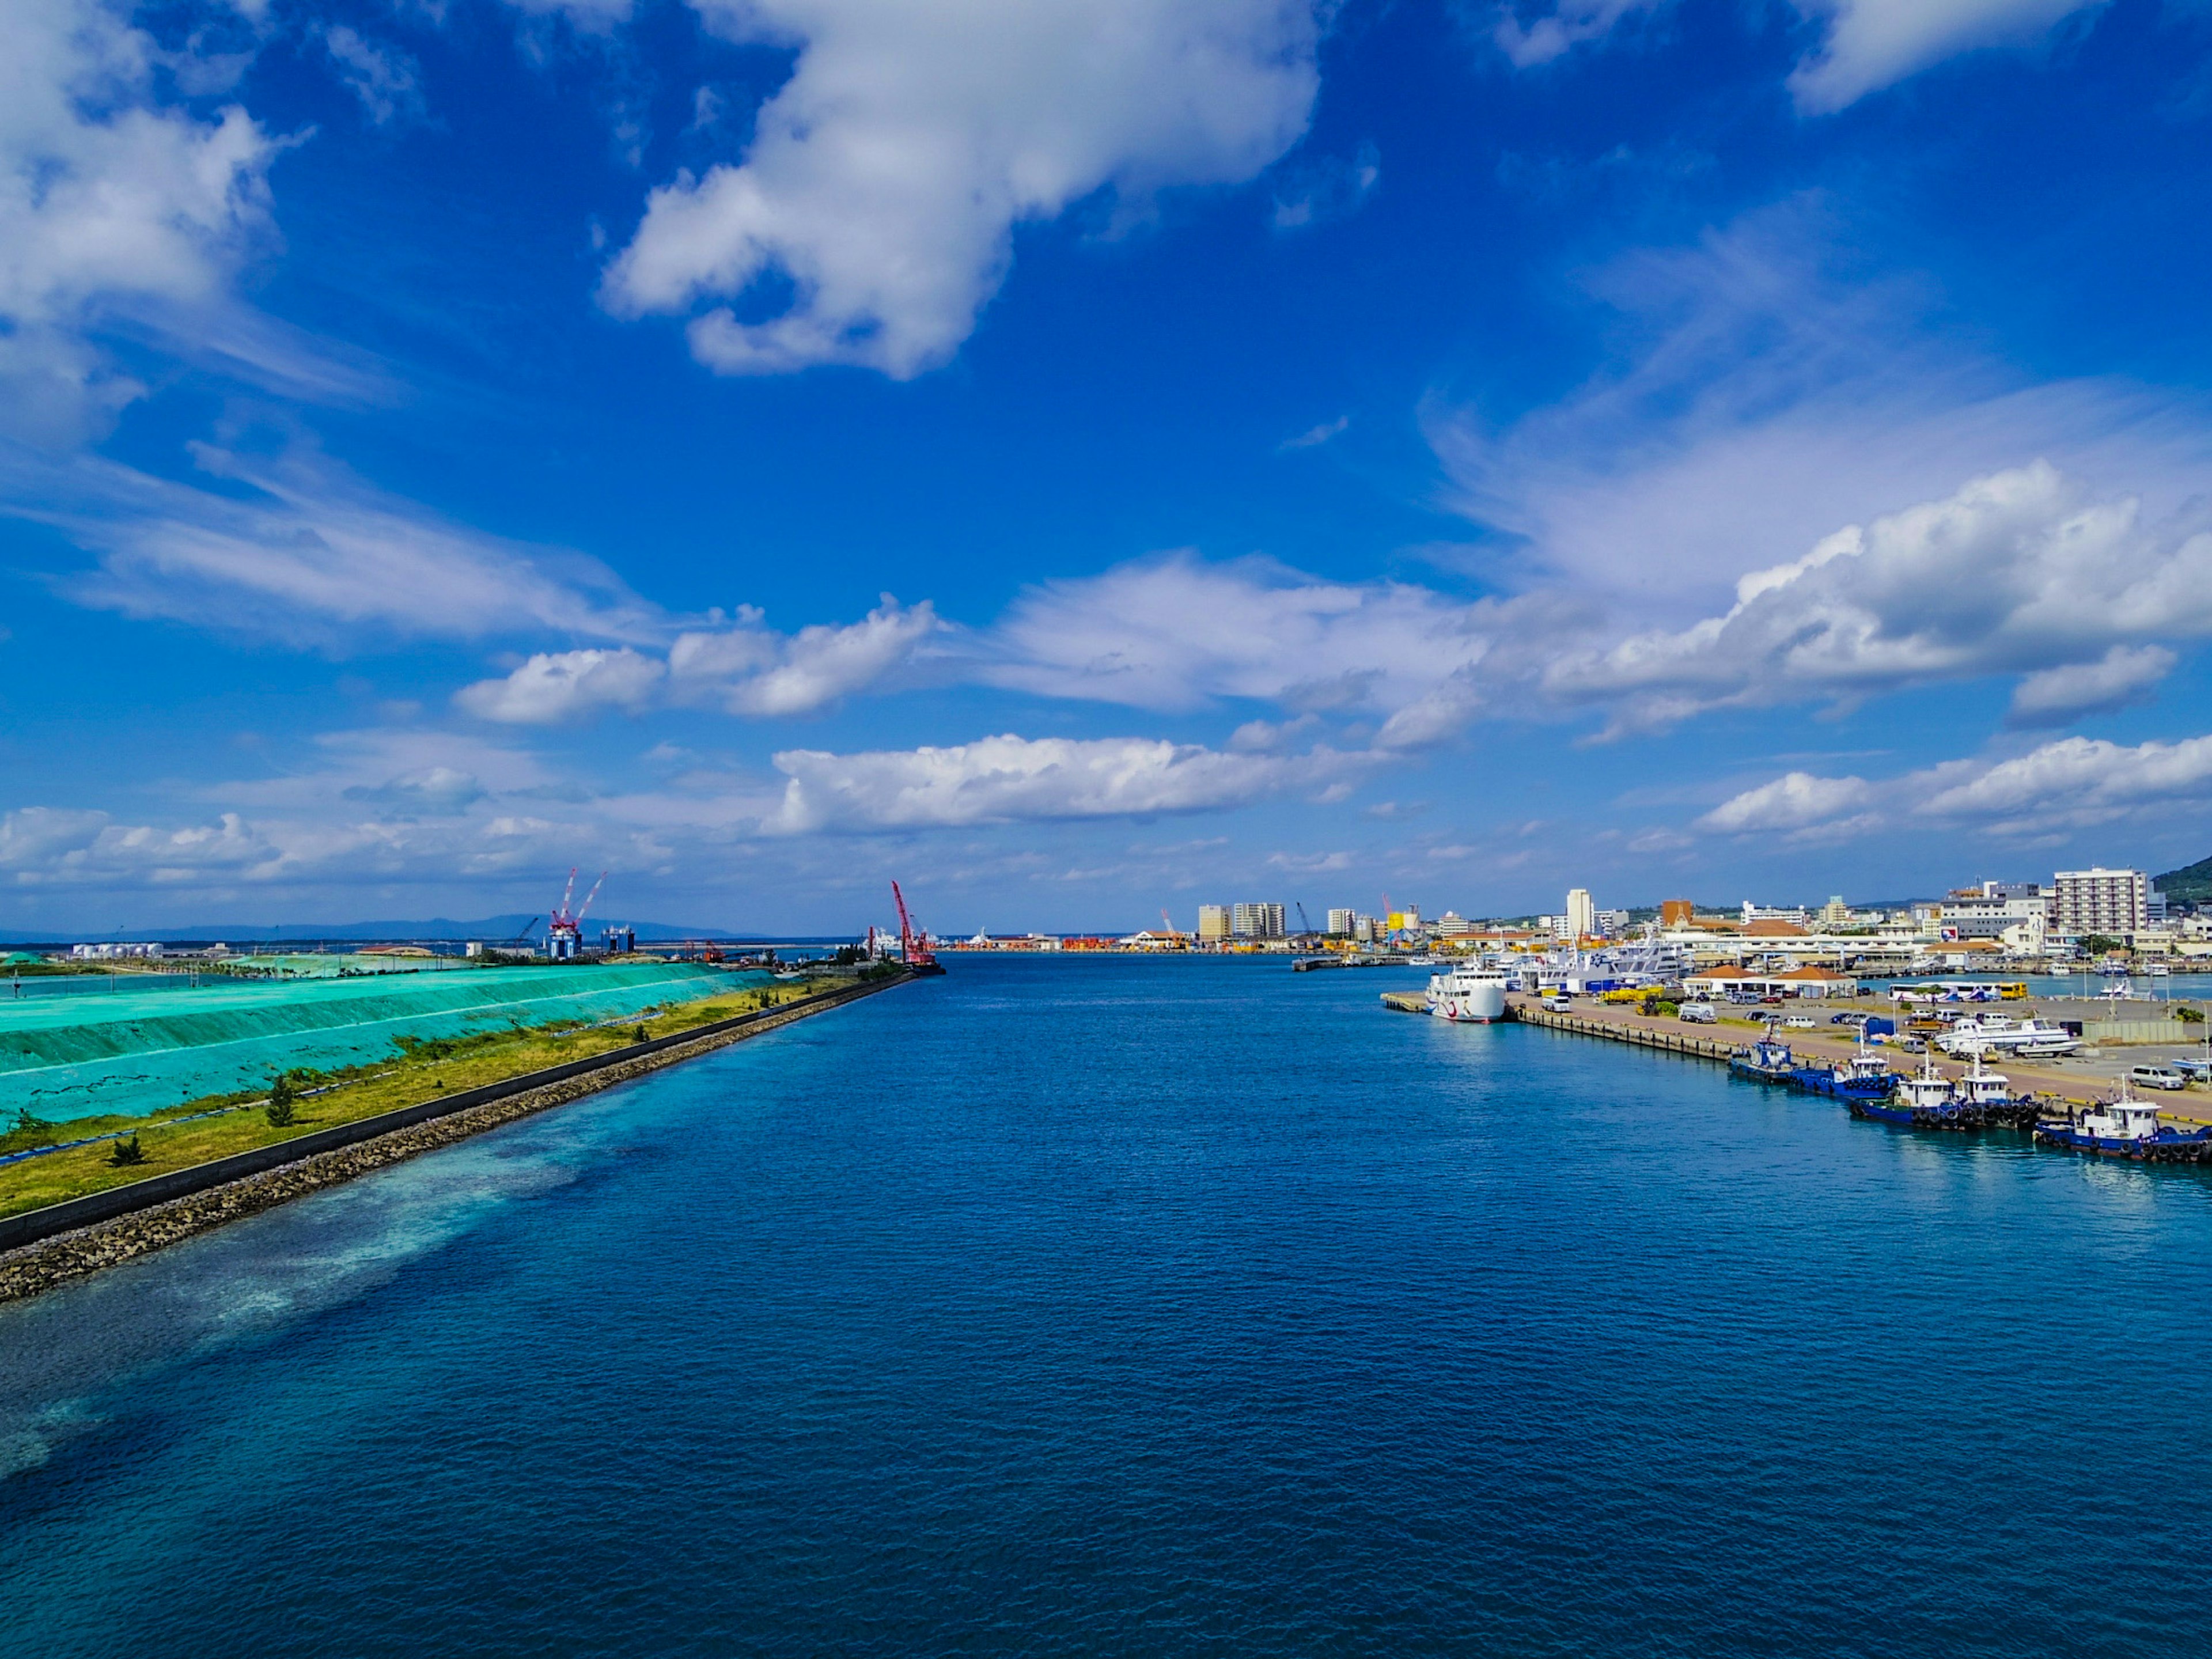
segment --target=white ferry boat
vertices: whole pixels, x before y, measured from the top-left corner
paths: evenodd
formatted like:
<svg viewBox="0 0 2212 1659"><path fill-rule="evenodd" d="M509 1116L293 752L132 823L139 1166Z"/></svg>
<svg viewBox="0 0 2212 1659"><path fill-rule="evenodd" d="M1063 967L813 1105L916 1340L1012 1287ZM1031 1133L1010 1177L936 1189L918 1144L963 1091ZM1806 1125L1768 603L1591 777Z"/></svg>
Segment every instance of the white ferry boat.
<svg viewBox="0 0 2212 1659"><path fill-rule="evenodd" d="M2080 1040L2060 1026L2033 1017L2024 1019L1994 1014L1959 1019L1937 1041L1946 1053L1959 1058L1991 1053L2022 1058L2046 1057L2073 1054L2080 1048Z"/></svg>
<svg viewBox="0 0 2212 1659"><path fill-rule="evenodd" d="M1494 1023L1504 1019L1509 975L1503 971L1474 964L1462 964L1430 977L1426 996L1431 1013L1450 1021L1466 1023Z"/></svg>

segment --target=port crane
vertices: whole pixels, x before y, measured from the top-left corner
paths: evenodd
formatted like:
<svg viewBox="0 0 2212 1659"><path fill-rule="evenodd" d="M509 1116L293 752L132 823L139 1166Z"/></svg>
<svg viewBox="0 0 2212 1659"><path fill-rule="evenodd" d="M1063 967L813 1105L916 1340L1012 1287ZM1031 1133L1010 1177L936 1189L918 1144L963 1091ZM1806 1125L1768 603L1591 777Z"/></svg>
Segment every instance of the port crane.
<svg viewBox="0 0 2212 1659"><path fill-rule="evenodd" d="M607 872L603 870L580 906L573 911L569 909L578 871L572 866L562 901L549 919L548 955L554 960L574 960L580 949L582 920L604 883Z"/></svg>
<svg viewBox="0 0 2212 1659"><path fill-rule="evenodd" d="M894 879L891 884L899 918L902 960L910 970L922 974L940 974L945 971L929 945L927 933L914 927L897 882Z"/></svg>

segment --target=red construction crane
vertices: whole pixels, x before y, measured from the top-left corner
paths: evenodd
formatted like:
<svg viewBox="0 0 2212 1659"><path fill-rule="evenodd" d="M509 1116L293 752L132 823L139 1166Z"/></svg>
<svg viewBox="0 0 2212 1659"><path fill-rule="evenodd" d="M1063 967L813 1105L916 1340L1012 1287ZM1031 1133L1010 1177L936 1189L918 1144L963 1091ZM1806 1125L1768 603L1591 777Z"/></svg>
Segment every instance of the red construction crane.
<svg viewBox="0 0 2212 1659"><path fill-rule="evenodd" d="M587 894L583 904L573 912L568 908L578 870L572 866L562 902L549 918L548 955L556 960L574 959L580 948L582 919L603 884L607 872L603 871Z"/></svg>
<svg viewBox="0 0 2212 1659"><path fill-rule="evenodd" d="M901 958L907 967L918 973L941 973L945 970L937 962L926 933L914 927L897 882L894 879L891 884L901 924Z"/></svg>

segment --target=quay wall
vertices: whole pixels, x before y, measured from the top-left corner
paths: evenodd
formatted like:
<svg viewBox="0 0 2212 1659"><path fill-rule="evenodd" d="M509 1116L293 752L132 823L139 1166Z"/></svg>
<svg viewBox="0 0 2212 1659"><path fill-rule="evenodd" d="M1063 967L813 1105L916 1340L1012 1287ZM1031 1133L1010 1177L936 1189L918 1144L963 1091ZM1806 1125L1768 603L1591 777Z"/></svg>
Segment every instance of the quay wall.
<svg viewBox="0 0 2212 1659"><path fill-rule="evenodd" d="M1652 1030L1508 1003L1506 1019L1586 1036L1595 1036L1665 1052L1726 1063L1738 1052L1741 1045L1682 1033Z"/></svg>
<svg viewBox="0 0 2212 1659"><path fill-rule="evenodd" d="M913 976L904 975L830 991L329 1128L0 1220L0 1303L31 1297L64 1280L118 1262L372 1170L898 985Z"/></svg>

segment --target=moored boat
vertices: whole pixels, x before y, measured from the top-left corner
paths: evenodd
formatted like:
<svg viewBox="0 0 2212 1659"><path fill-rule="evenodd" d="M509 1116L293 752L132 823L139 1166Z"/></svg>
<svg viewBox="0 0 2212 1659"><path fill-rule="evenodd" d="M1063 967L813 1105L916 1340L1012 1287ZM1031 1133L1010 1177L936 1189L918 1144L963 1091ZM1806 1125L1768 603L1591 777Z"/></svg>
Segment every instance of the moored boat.
<svg viewBox="0 0 2212 1659"><path fill-rule="evenodd" d="M2212 1127L2185 1132L2159 1124L2157 1107L2134 1100L2123 1077L2118 1095L2101 1107L2048 1116L2038 1121L2033 1136L2038 1146L2139 1161L2197 1162L2212 1155Z"/></svg>
<svg viewBox="0 0 2212 1659"><path fill-rule="evenodd" d="M1862 1030L1856 1053L1840 1066L1803 1068L1800 1074L1800 1084L1813 1092L1851 1102L1887 1100L1893 1092L1896 1076L1886 1057L1869 1048Z"/></svg>
<svg viewBox="0 0 2212 1659"><path fill-rule="evenodd" d="M1729 1060L1729 1071L1735 1075L1765 1083L1796 1084L1798 1069L1789 1045L1776 1039L1771 1033L1747 1049L1739 1051Z"/></svg>
<svg viewBox="0 0 2212 1659"><path fill-rule="evenodd" d="M1510 977L1504 972L1473 964L1462 964L1431 977L1426 994L1430 1012L1454 1023L1498 1023L1505 1018L1505 996Z"/></svg>

